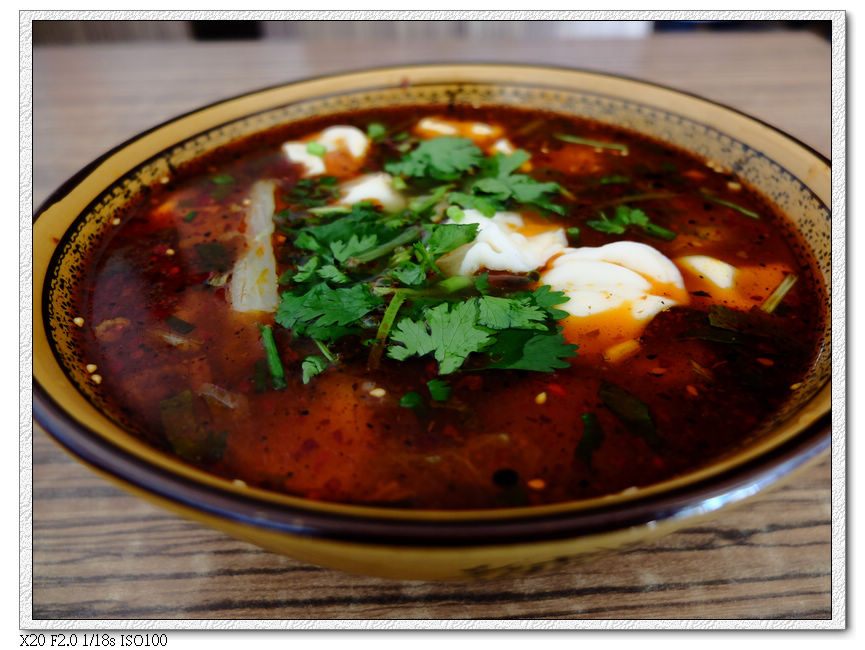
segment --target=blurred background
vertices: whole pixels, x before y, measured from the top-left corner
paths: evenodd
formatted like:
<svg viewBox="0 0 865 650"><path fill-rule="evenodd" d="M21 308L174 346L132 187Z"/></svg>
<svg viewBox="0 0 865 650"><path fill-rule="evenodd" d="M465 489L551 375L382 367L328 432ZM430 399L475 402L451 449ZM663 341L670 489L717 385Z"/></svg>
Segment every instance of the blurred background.
<svg viewBox="0 0 865 650"><path fill-rule="evenodd" d="M207 104L247 92L300 79L360 69L419 63L488 62L547 65L596 71L640 79L687 91L744 111L793 134L825 154L830 143L831 20L728 21L382 20L32 20L30 24L32 37L33 196L35 205L84 165L117 144L152 126Z"/></svg>
<svg viewBox="0 0 865 650"><path fill-rule="evenodd" d="M831 34L831 21L514 21L510 20L490 21L229 21L218 20L198 21L169 21L52 20L33 22L33 45L132 41L193 41L287 39L385 39L402 41L423 38L502 38L515 39L643 38L659 32L781 31L786 30L810 31L828 40Z"/></svg>

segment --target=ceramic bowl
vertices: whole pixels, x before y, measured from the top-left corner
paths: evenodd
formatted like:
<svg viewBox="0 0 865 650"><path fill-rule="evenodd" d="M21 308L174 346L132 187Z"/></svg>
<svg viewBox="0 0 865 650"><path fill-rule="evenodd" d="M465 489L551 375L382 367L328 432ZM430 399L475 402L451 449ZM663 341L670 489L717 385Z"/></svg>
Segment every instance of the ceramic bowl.
<svg viewBox="0 0 865 650"><path fill-rule="evenodd" d="M448 64L389 68L318 78L262 90L211 105L156 127L119 146L86 167L54 193L39 210L34 225L34 414L37 422L82 462L130 491L167 508L265 548L320 565L389 577L427 579L472 579L533 572L615 551L692 523L779 481L828 450L830 438L830 331L824 331L823 351L802 386L759 433L735 455L676 479L603 498L540 507L460 512L420 512L322 503L238 485L180 462L131 435L110 415L71 340L74 291L87 251L98 245L125 204L176 166L240 137L305 117L390 105L463 103L518 105L592 118L652 135L733 170L782 209L810 248L827 288L830 283L831 244L830 171L828 161L794 139L761 122L729 108L667 88L630 79L573 70L509 65Z"/></svg>

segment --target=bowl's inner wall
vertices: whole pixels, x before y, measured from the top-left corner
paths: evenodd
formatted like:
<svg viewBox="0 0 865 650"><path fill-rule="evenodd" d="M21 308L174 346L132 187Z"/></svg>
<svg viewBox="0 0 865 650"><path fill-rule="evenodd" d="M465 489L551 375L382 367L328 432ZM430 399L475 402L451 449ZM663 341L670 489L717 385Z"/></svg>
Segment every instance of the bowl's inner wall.
<svg viewBox="0 0 865 650"><path fill-rule="evenodd" d="M676 107L687 111L686 105L663 108L613 96L584 91L543 88L525 84L460 84L423 85L358 91L301 101L272 108L203 132L158 154L114 182L81 214L77 216L56 249L46 278L43 302L49 342L65 373L91 403L127 429L134 427L108 405L88 377L72 334L72 315L79 313L74 302L90 251L97 247L112 227L112 220L148 186L158 182L177 167L232 141L277 126L307 118L358 110L400 105L463 103L473 105L510 105L585 117L640 132L677 146L733 171L789 217L790 243L803 260L812 259L825 285L829 286L831 254L831 214L829 208L779 160L772 159L733 135L675 112ZM808 402L828 380L830 372L829 294L826 290L826 323L822 334L821 353L802 385L771 421L765 423L754 437L775 427ZM797 156L798 145L790 140L790 156ZM704 101L682 95L682 102Z"/></svg>

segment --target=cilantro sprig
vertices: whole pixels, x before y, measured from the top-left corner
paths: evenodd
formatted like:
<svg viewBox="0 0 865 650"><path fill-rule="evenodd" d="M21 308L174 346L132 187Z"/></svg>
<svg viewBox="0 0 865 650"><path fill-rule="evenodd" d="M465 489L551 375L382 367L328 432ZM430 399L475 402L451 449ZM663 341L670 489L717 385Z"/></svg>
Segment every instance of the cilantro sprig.
<svg viewBox="0 0 865 650"><path fill-rule="evenodd" d="M618 205L614 216L610 219L601 211L599 220L591 220L586 222L588 226L600 232L608 234L625 234L630 226L637 226L648 235L670 241L676 238L678 233L662 227L652 222L646 213L642 210L625 205Z"/></svg>
<svg viewBox="0 0 865 650"><path fill-rule="evenodd" d="M388 348L388 356L401 361L412 356L422 357L431 354L439 364L439 373L445 375L460 369L472 353L484 353L488 363L476 365L472 369L507 369L551 372L558 368L569 367L566 359L574 356L578 346L565 342L552 314L567 313L549 306L550 294L549 287L544 286L533 292L506 298L489 296L473 297L455 304L442 303L425 311L423 317L418 319L406 317L398 322L390 338L395 344ZM562 293L552 292L558 305L568 299Z"/></svg>
<svg viewBox="0 0 865 650"><path fill-rule="evenodd" d="M463 208L476 210L489 217L499 211L507 209L513 204L524 204L549 212L554 212L561 215L565 214L565 207L552 202L552 198L561 192L561 187L558 183L538 181L528 175L515 172L531 157L525 150L518 150L510 156L500 153L481 162L478 174L469 184L465 191L449 193L448 201Z"/></svg>
<svg viewBox="0 0 865 650"><path fill-rule="evenodd" d="M476 277L444 277L436 260L474 240L479 232L478 223L459 224L463 208L473 208L487 214L521 205L563 214L565 209L552 201L562 191L557 183L539 181L519 171L530 157L525 151L487 156L468 139L446 137L423 141L385 165L386 170L400 178L414 197L403 210L389 214L370 201L348 206L332 206L339 192L333 177L300 180L284 197L291 213L280 225L292 248L285 257L290 266L278 279L283 292L274 323L292 331L294 338L313 340L322 354L306 355L300 365L304 384L341 361L327 346L347 336L359 336L370 347L368 366L373 371L385 358L394 361L429 358L437 362L439 376L470 370L501 369L550 372L566 366L578 347L565 341L557 322L568 313L558 308L568 297L545 286L509 294L490 285L486 273ZM447 401L451 388L439 378L426 383L433 401ZM369 125L373 136L384 137L377 126ZM441 224L444 211L453 222Z"/></svg>
<svg viewBox="0 0 865 650"><path fill-rule="evenodd" d="M413 150L406 154L398 161L387 163L384 168L389 173L406 177L447 181L457 180L465 173L475 169L483 160L483 153L470 139L459 137L441 137L423 141Z"/></svg>

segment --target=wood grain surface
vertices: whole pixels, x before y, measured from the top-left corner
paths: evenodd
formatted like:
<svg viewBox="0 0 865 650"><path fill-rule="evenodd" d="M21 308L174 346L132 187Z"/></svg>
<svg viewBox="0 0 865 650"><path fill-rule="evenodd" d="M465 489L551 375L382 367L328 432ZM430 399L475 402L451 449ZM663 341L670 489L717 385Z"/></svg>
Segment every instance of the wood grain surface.
<svg viewBox="0 0 865 650"><path fill-rule="evenodd" d="M32 616L35 621L69 619L822 619L831 618L831 546L830 467L828 458L793 477L790 481L708 521L618 555L540 575L478 583L436 583L383 580L322 569L267 552L158 509L111 486L66 454L36 425L33 437ZM830 46L813 35L801 33L668 35L639 40L588 40L536 43L517 40L479 42L434 40L406 43L264 41L257 43L206 44L172 43L37 48L33 53L33 209L68 177L99 154L144 129L203 104L243 92L304 77L378 65L440 61L501 61L551 64L613 72L657 82L726 103L781 128L828 156L830 148Z"/></svg>

